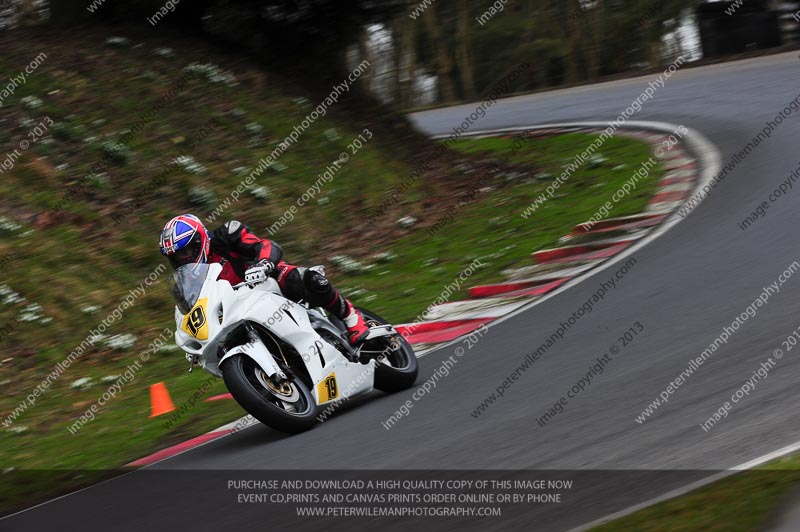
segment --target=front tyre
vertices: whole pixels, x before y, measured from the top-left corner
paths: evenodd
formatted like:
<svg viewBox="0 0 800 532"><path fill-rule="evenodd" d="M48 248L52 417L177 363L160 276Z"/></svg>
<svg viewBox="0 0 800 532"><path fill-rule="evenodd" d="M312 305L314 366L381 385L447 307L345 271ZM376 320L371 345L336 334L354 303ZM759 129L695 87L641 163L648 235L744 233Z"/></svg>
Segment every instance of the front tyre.
<svg viewBox="0 0 800 532"><path fill-rule="evenodd" d="M392 349L387 355L379 360L375 371L374 388L388 393L392 393L407 389L413 386L418 374L418 366L417 359L412 347L400 333L391 338ZM386 320L366 309L359 308L369 326L389 324Z"/></svg>
<svg viewBox="0 0 800 532"><path fill-rule="evenodd" d="M309 389L298 379L277 384L272 381L255 361L246 355L238 354L226 360L221 368L226 386L237 403L250 414L264 424L276 430L291 434L299 433L311 429L315 423L316 403Z"/></svg>

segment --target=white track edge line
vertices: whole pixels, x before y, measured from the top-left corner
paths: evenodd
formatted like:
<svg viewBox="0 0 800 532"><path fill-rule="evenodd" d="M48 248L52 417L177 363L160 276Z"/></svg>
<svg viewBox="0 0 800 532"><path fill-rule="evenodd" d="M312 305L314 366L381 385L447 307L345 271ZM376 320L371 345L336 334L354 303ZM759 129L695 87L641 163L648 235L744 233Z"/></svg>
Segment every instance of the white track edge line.
<svg viewBox="0 0 800 532"><path fill-rule="evenodd" d="M746 470L750 469L791 453L800 450L800 442L796 442L787 446L726 470L689 484L643 502L629 507L567 531L568 532L584 532L590 529L634 513L660 503L689 493L695 490Z"/></svg>
<svg viewBox="0 0 800 532"><path fill-rule="evenodd" d="M488 328L513 318L581 283L627 258L668 231L682 220L675 209L666 220L651 230L649 234L622 251L593 268L566 282L556 289L541 296L520 308L486 324ZM687 128L687 132L682 139L698 164L701 174L694 188L694 192L710 182L721 168L721 157L715 146L704 136L696 130ZM591 128L608 127L609 122L576 122L572 123L559 123L475 131L464 135L469 136L509 133L539 129L578 128L584 127ZM674 133L680 126L662 122L640 121L628 121L619 128L656 131L660 133ZM431 351L446 348L461 340L457 338L436 348ZM448 135L436 135L431 138L446 138ZM689 195L686 201L693 196ZM687 216L694 212L695 208Z"/></svg>

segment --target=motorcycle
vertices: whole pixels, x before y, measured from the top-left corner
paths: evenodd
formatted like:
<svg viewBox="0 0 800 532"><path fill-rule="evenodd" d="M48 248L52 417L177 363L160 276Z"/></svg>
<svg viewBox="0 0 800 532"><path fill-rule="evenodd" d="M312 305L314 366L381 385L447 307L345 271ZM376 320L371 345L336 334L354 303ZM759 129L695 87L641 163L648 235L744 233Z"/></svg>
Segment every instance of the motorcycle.
<svg viewBox="0 0 800 532"><path fill-rule="evenodd" d="M346 338L346 326L342 321L320 308L312 308L304 302L294 303L283 296L276 280L270 277L258 284L242 283L235 285L217 278L223 268L219 263L183 265L172 276L172 294L175 299L176 343L186 354L190 373L195 365L223 379L232 396L241 407L265 425L286 433L298 433L314 427L318 409L338 404L354 397L366 395L374 389L390 393L410 388L417 378L418 366L413 349L394 327L372 312L359 308L370 327L366 340L355 348ZM324 275L324 268L318 266L313 268Z"/></svg>

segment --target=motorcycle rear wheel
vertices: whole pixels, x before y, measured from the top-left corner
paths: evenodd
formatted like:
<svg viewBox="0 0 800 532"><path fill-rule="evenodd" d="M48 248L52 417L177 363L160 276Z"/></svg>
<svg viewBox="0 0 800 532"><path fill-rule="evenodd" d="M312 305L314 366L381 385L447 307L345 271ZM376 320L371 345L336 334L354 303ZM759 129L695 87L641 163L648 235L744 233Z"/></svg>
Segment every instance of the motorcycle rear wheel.
<svg viewBox="0 0 800 532"><path fill-rule="evenodd" d="M385 357L379 360L375 372L374 387L389 394L410 388L415 382L418 375L418 362L413 349L403 336L399 334L392 340L398 343L399 348L394 350ZM366 309L358 308L369 325L378 325L389 324L386 320Z"/></svg>

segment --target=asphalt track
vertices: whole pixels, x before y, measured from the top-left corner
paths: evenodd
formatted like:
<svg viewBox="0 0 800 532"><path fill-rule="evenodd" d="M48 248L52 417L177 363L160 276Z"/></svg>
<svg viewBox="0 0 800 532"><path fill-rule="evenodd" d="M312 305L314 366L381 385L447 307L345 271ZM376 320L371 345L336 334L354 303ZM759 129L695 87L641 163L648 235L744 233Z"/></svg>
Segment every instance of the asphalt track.
<svg viewBox="0 0 800 532"><path fill-rule="evenodd" d="M318 530L402 529L409 521L294 520L258 505L237 504L226 490L224 479L244 477L228 470L303 470L313 478L315 470L427 470L410 476L436 478L448 470L506 470L473 474L477 478L513 477L515 470L579 470L585 473L552 473L557 478L577 478L570 505L532 506L502 519L419 521L425 530L478 527L482 530L566 530L723 469L727 469L800 440L796 384L800 376L800 346L791 351L723 421L706 433L700 427L800 325L800 271L786 283L643 425L634 418L770 284L800 255L796 231L800 182L745 232L736 225L800 165L800 112L784 120L777 130L728 176L698 208L663 236L635 253L636 264L590 315L583 318L477 420L469 413L613 273L613 268L491 328L426 398L415 403L409 414L388 431L381 425L413 392L380 395L299 436L285 437L259 425L157 464L0 521L0 530L43 530L57 527L84 530L173 530L179 527L194 530ZM794 53L676 72L633 119L681 124L701 132L719 149L723 165L799 94L800 62ZM613 120L655 76L508 99L495 104L472 130L572 121ZM638 320L646 330L580 395L543 428L534 421L583 376L599 355ZM419 113L412 118L431 135L447 133L477 107L473 104ZM453 351L452 345L421 358L421 384ZM216 475L191 471L218 470Z"/></svg>

